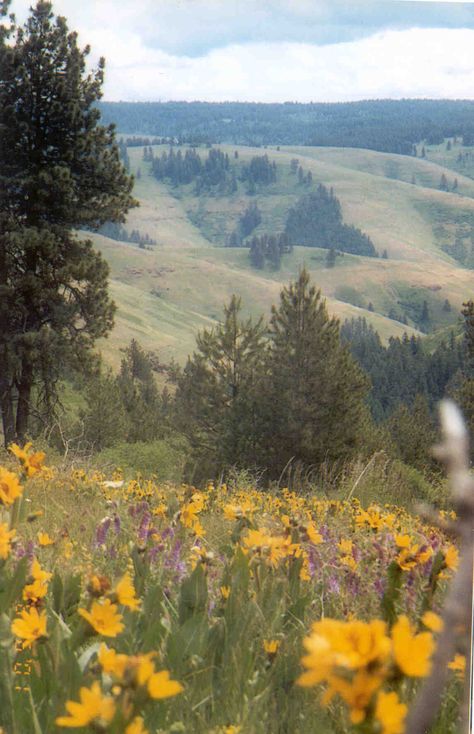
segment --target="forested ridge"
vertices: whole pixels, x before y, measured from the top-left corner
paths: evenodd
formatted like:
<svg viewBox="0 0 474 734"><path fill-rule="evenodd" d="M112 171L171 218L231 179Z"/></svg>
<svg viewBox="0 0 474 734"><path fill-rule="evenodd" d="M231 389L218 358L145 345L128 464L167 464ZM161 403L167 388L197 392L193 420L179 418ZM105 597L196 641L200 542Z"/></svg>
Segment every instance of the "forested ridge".
<svg viewBox="0 0 474 734"><path fill-rule="evenodd" d="M357 102L337 103L302 103L290 102L279 104L232 102L215 103L203 102L100 102L99 106L105 123L115 123L121 133L166 137L189 143L229 143L245 145L302 145L356 147L409 155L413 154L413 145L421 141L431 144L441 143L445 137L461 136L466 146L474 142L474 102L469 100L369 100Z"/></svg>

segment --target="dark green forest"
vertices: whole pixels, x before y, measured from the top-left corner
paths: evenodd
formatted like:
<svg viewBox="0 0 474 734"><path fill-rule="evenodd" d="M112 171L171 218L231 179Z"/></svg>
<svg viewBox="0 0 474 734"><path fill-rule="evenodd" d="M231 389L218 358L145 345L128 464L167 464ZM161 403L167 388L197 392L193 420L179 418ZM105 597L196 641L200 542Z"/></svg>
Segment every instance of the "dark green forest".
<svg viewBox="0 0 474 734"><path fill-rule="evenodd" d="M465 145L474 144L474 102L466 100L375 100L345 103L301 103L291 102L276 104L229 102L219 103L197 102L155 102L139 103L117 102L100 102L99 106L105 123L115 123L119 131L130 135L161 136L177 142L194 144L211 143L228 143L244 145L300 145L357 147L402 154L413 155L413 145L421 141L431 144L437 144L447 137L461 136Z"/></svg>

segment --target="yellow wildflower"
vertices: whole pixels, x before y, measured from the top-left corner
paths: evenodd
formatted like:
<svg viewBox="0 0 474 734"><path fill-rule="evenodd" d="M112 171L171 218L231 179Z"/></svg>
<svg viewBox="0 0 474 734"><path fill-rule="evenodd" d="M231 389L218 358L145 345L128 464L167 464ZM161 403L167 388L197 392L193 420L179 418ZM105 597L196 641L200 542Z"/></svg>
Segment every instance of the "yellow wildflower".
<svg viewBox="0 0 474 734"><path fill-rule="evenodd" d="M341 540L338 544L339 549L343 555L348 555L352 553L353 547L353 543L351 540L345 539L341 539Z"/></svg>
<svg viewBox="0 0 474 734"><path fill-rule="evenodd" d="M398 547L407 549L411 547L412 543L412 538L407 534L404 535L398 534L396 535L395 536L395 542L397 546Z"/></svg>
<svg viewBox="0 0 474 734"><path fill-rule="evenodd" d="M80 702L67 701L65 705L69 716L64 716L56 718L56 724L61 727L74 728L84 727L90 724L103 728L112 721L115 714L115 703L111 697L103 695L99 684L96 680L89 689L82 686L79 692Z"/></svg>
<svg viewBox="0 0 474 734"><path fill-rule="evenodd" d="M10 553L11 549L11 542L16 534L16 530L9 530L7 523L0 523L0 559L5 560L7 559Z"/></svg>
<svg viewBox="0 0 474 734"><path fill-rule="evenodd" d="M158 505L152 510L152 514L158 517L163 517L166 515L167 509L168 509L166 504L162 503Z"/></svg>
<svg viewBox="0 0 474 734"><path fill-rule="evenodd" d="M325 703L337 692L350 708L350 719L353 724L358 724L365 720L366 716L366 711L374 694L382 684L383 680L380 676L372 674L364 670L359 670L355 675L352 680L335 676L330 677L329 682L330 686L325 696Z"/></svg>
<svg viewBox="0 0 474 734"><path fill-rule="evenodd" d="M125 728L125 734L149 734L148 730L144 726L144 722L142 717L138 716L133 719L133 721Z"/></svg>
<svg viewBox="0 0 474 734"><path fill-rule="evenodd" d="M430 630L433 632L440 632L443 628L443 621L440 616L435 613L431 611L426 611L423 615L421 619L422 623Z"/></svg>
<svg viewBox="0 0 474 734"><path fill-rule="evenodd" d="M42 569L37 559L35 558L32 563L31 570L32 583L25 586L23 592L23 599L25 600L34 602L45 597L48 590L48 583L53 574Z"/></svg>
<svg viewBox="0 0 474 734"><path fill-rule="evenodd" d="M28 609L23 609L20 616L14 619L11 625L11 630L14 635L22 640L22 648L30 647L35 641L46 637L47 620L45 610L39 613L35 606Z"/></svg>
<svg viewBox="0 0 474 734"><path fill-rule="evenodd" d="M278 650L281 645L281 641L277 640L265 640L267 639L263 640L263 646L266 653L272 656L276 655L276 654Z"/></svg>
<svg viewBox="0 0 474 734"><path fill-rule="evenodd" d="M138 685L142 686L146 684L154 673L155 672L154 665L152 661L155 656L154 651L149 653L135 656L129 658L129 670L133 671L134 679Z"/></svg>
<svg viewBox="0 0 474 734"><path fill-rule="evenodd" d="M360 669L370 665L373 670L382 667L388 659L390 652L390 641L386 634L386 626L384 622L377 620L367 623L356 620L347 622L329 619L325 619L313 624L313 633L304 640L304 645L310 654L302 658L302 663L309 670L298 679L299 685L306 686L316 685L331 676L333 669L343 667L354 670Z"/></svg>
<svg viewBox="0 0 474 734"><path fill-rule="evenodd" d="M301 661L304 667L309 668L297 680L297 684L304 687L310 687L318 684L327 679L331 673L333 668L338 662L338 657L326 637L314 632L310 636L305 638L303 643L309 654L303 657Z"/></svg>
<svg viewBox="0 0 474 734"><path fill-rule="evenodd" d="M323 537L316 529L315 525L311 522L305 525L305 529L307 536L309 540L312 544L319 544L323 543Z"/></svg>
<svg viewBox="0 0 474 734"><path fill-rule="evenodd" d="M7 470L0 466L0 503L8 506L13 504L14 500L22 495L23 489L19 482L18 476L14 473Z"/></svg>
<svg viewBox="0 0 474 734"><path fill-rule="evenodd" d="M200 512L202 508L198 503L190 502L182 507L180 514L180 520L183 526L190 528L194 525L197 520L196 515Z"/></svg>
<svg viewBox="0 0 474 734"><path fill-rule="evenodd" d="M229 504L224 506L223 513L226 519L231 520L241 519L244 515L242 508L239 506Z"/></svg>
<svg viewBox="0 0 474 734"><path fill-rule="evenodd" d="M462 678L464 675L466 667L466 657L460 654L456 654L454 658L448 665L448 669L455 671L458 677Z"/></svg>
<svg viewBox="0 0 474 734"><path fill-rule="evenodd" d="M111 603L110 599L106 599L102 601L94 601L90 612L85 609L81 608L77 611L93 628L99 634L110 637L114 637L122 631L124 627L121 614L117 613L117 605Z"/></svg>
<svg viewBox="0 0 474 734"><path fill-rule="evenodd" d="M93 596L100 597L106 594L109 590L111 586L110 580L106 576L93 574L90 578L87 587L88 592Z"/></svg>
<svg viewBox="0 0 474 734"><path fill-rule="evenodd" d="M230 595L231 591L231 587L227 586L221 586L220 589L221 594L224 599L228 599Z"/></svg>
<svg viewBox="0 0 474 734"><path fill-rule="evenodd" d="M150 697L154 699L162 699L174 696L182 692L184 687L178 682L170 679L169 671L164 670L153 674L148 680L147 686Z"/></svg>
<svg viewBox="0 0 474 734"><path fill-rule="evenodd" d="M431 632L424 632L417 634L413 633L408 617L401 615L392 630L393 651L396 663L400 670L406 675L413 677L423 677L429 674L431 667L431 658L434 648L433 636Z"/></svg>
<svg viewBox="0 0 474 734"><path fill-rule="evenodd" d="M300 570L299 576L300 580L305 581L311 581L311 572L309 560L308 556L305 554L303 557L303 563Z"/></svg>
<svg viewBox="0 0 474 734"><path fill-rule="evenodd" d="M45 453L40 451L31 453L30 450L32 446L31 442L25 444L23 449L16 444L11 444L9 449L21 463L24 471L27 476L30 477L39 472L43 469L43 464L45 457Z"/></svg>
<svg viewBox="0 0 474 734"><path fill-rule="evenodd" d="M137 599L135 589L130 574L127 572L117 584L115 588L115 593L120 604L129 608L130 610L135 611L139 609L141 603L139 599Z"/></svg>
<svg viewBox="0 0 474 734"><path fill-rule="evenodd" d="M344 555L346 556L342 556L340 560L342 565L344 565L354 571L357 569L357 563L352 555Z"/></svg>
<svg viewBox="0 0 474 734"><path fill-rule="evenodd" d="M456 570L458 566L459 562L459 551L454 545L450 545L444 552L445 560L445 566L451 570Z"/></svg>
<svg viewBox="0 0 474 734"><path fill-rule="evenodd" d="M47 532L38 532L37 536L39 545L45 547L43 546L48 546L54 544L55 542L49 535Z"/></svg>
<svg viewBox="0 0 474 734"><path fill-rule="evenodd" d="M99 646L98 656L98 660L104 672L112 675L119 679L122 679L129 659L127 655L123 654L119 654L114 650L109 648L103 643Z"/></svg>
<svg viewBox="0 0 474 734"><path fill-rule="evenodd" d="M391 692L387 693L380 691L377 697L375 712L375 717L380 723L382 727L381 734L403 734L404 728L404 722L407 711L407 706L400 702L396 692Z"/></svg>

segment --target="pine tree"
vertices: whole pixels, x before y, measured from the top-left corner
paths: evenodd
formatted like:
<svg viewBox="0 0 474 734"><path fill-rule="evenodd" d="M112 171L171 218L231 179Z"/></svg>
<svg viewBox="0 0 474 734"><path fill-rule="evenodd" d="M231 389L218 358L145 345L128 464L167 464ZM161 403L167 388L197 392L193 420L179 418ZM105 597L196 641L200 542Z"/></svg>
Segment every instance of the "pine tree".
<svg viewBox="0 0 474 734"><path fill-rule="evenodd" d="M464 320L464 338L468 360L471 360L474 367L474 301L471 300L463 303L463 308L461 312Z"/></svg>
<svg viewBox="0 0 474 734"><path fill-rule="evenodd" d="M50 393L63 365L70 358L85 364L96 339L106 335L112 325L114 308L107 293L107 265L88 240L80 240L73 230L81 228L96 228L108 221L123 221L124 214L135 203L131 196L133 181L126 173L120 159L113 128L99 125L100 114L95 104L101 95L104 67L103 59L95 72L86 72L87 48L83 51L78 48L76 34L68 32L65 18L54 19L50 3L39 1L32 10L24 28L15 28L12 41L0 51L0 393L5 444L24 441L28 431L33 385L46 382ZM40 352L45 349L56 356L46 375L40 370Z"/></svg>
<svg viewBox="0 0 474 734"><path fill-rule="evenodd" d="M199 462L200 476L206 478L231 465L249 466L254 456L253 448L256 432L254 424L259 418L256 409L256 385L261 373L262 358L264 353L264 326L261 318L256 324L250 319L245 321L240 318L241 300L234 295L229 305L224 307L224 320L211 330L204 330L197 336L197 350L189 359L182 373L178 375L174 409L176 427L188 438L193 451L193 458Z"/></svg>
<svg viewBox="0 0 474 734"><path fill-rule="evenodd" d="M154 377L152 363L150 357L134 338L125 350L117 380L120 396L127 415L127 425L124 437L128 442L149 441L163 437L165 430L162 401Z"/></svg>
<svg viewBox="0 0 474 734"><path fill-rule="evenodd" d="M308 466L349 456L357 447L361 425L365 414L364 398L368 389L368 381L340 341L338 320L329 317L321 292L311 285L307 270L302 270L297 281L281 290L279 308L273 307L270 328L271 347L267 361L265 389L261 391L259 409L266 432L261 441L263 447L259 462L270 469L270 476L278 476L287 463L292 460Z"/></svg>
<svg viewBox="0 0 474 734"><path fill-rule="evenodd" d="M84 428L84 439L87 443L88 449L97 452L114 445L124 440L126 432L126 416L119 389L115 378L111 372L107 371L93 376L88 379L85 394L85 407L79 412Z"/></svg>

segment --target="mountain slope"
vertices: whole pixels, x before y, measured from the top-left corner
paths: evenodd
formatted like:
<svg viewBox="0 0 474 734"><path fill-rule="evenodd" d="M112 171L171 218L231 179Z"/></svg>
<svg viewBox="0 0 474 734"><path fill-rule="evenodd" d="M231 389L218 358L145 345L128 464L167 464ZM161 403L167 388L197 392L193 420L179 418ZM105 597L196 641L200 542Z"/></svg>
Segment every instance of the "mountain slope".
<svg viewBox="0 0 474 734"><path fill-rule="evenodd" d="M142 148L129 148L132 173L141 170L134 191L142 206L131 212L125 227L149 234L158 244L149 251L94 234L95 241L111 265L111 290L119 306L114 333L102 346L107 358L116 363L119 358L118 349L135 336L146 348L157 349L165 362L184 359L193 349L196 330L216 322L233 291L242 297L245 311L256 316L269 313L270 305L278 300L279 290L304 264L327 298L329 310L342 319L363 314L384 337L417 332L417 316L425 299L431 312L432 326L445 326L455 321L463 300L472 297L474 272L461 266L443 249L462 233L467 239L474 226L474 181L447 168L426 160L357 149L299 148L269 149L238 147L239 162L264 153L277 163L278 180L254 197L246 196L241 186L233 196L195 196L193 184L173 190L150 176L150 164L142 161ZM370 236L380 254L386 248L389 259L343 255L332 269L325 267L326 250L296 247L292 255L284 255L280 272L254 270L250 267L247 249L222 247L248 202L254 199L262 212L262 222L255 233L282 231L288 209L306 190L288 170L294 157L305 172L311 171L314 183L332 187L340 200L345 222L357 226ZM436 189L442 174L451 182L458 177L458 194ZM220 146L232 159L236 146ZM408 319L408 327L389 315Z"/></svg>

